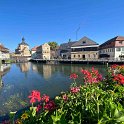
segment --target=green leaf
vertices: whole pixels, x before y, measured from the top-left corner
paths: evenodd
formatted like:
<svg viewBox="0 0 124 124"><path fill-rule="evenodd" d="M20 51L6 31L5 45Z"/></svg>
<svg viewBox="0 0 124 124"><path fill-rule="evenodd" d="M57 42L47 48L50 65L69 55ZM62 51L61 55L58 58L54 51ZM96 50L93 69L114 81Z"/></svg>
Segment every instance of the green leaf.
<svg viewBox="0 0 124 124"><path fill-rule="evenodd" d="M113 116L118 118L119 116L119 112L116 107L114 114L115 115Z"/></svg>
<svg viewBox="0 0 124 124"><path fill-rule="evenodd" d="M124 122L124 115L119 118L117 118L117 122Z"/></svg>

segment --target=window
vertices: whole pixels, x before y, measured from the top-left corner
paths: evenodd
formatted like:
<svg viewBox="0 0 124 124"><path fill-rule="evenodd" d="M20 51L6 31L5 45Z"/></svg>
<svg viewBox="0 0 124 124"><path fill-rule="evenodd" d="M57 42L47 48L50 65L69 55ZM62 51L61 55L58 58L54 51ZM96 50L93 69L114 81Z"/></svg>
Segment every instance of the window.
<svg viewBox="0 0 124 124"><path fill-rule="evenodd" d="M115 51L121 51L120 47L119 47L115 49L117 50Z"/></svg>
<svg viewBox="0 0 124 124"><path fill-rule="evenodd" d="M78 58L80 58L80 55L78 55Z"/></svg>
<svg viewBox="0 0 124 124"><path fill-rule="evenodd" d="M82 44L85 44L86 42L87 41L83 41Z"/></svg>
<svg viewBox="0 0 124 124"><path fill-rule="evenodd" d="M123 44L123 41L119 41L120 44Z"/></svg>
<svg viewBox="0 0 124 124"><path fill-rule="evenodd" d="M124 47L122 47L122 51L124 51Z"/></svg>
<svg viewBox="0 0 124 124"><path fill-rule="evenodd" d="M75 54L74 57L75 59Z"/></svg>

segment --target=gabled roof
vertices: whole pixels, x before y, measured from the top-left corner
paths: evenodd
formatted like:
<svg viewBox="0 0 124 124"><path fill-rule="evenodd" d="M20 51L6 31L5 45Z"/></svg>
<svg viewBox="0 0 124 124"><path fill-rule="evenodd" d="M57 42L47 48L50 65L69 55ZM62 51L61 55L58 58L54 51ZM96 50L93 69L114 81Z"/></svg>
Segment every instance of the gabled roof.
<svg viewBox="0 0 124 124"><path fill-rule="evenodd" d="M84 46L93 45L97 45L99 44L85 36L78 41L73 44L72 47L79 46Z"/></svg>
<svg viewBox="0 0 124 124"><path fill-rule="evenodd" d="M113 42L115 46L115 41L124 41L124 36L117 36L113 38L109 40L108 40L99 46L101 47L105 45L110 44L112 42Z"/></svg>

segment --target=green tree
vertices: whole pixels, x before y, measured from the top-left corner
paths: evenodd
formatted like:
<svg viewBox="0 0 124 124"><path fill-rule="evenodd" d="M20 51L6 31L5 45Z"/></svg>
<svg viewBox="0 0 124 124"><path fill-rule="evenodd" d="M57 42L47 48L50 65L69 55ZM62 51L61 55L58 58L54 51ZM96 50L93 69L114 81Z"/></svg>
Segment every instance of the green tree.
<svg viewBox="0 0 124 124"><path fill-rule="evenodd" d="M48 43L50 46L51 51L52 50L56 50L54 49L58 46L57 42L52 41L54 42L48 42Z"/></svg>

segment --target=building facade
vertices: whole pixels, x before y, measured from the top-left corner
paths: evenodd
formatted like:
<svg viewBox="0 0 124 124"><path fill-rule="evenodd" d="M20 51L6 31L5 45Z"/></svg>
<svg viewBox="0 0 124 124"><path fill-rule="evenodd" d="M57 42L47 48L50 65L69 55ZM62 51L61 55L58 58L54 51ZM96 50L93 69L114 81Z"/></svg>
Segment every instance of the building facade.
<svg viewBox="0 0 124 124"><path fill-rule="evenodd" d="M15 54L19 56L30 57L31 55L29 48L29 46L25 41L24 37L23 36L22 41L20 44L19 43L17 49L15 50Z"/></svg>
<svg viewBox="0 0 124 124"><path fill-rule="evenodd" d="M71 47L71 59L80 60L87 60L98 59L98 45L99 47L98 43L97 43L94 41L86 37L81 38L79 41L78 41L74 43Z"/></svg>
<svg viewBox="0 0 124 124"><path fill-rule="evenodd" d="M50 46L46 43L42 45L41 44L38 48L37 46L36 55L38 59L50 60Z"/></svg>
<svg viewBox="0 0 124 124"><path fill-rule="evenodd" d="M118 60L124 59L124 37L122 36L118 36L116 37L115 37L105 42L99 46L99 58L103 59L107 59Z"/></svg>
<svg viewBox="0 0 124 124"><path fill-rule="evenodd" d="M32 48L31 51L31 56L33 59L37 58L37 54L36 53L38 46L36 46Z"/></svg>
<svg viewBox="0 0 124 124"><path fill-rule="evenodd" d="M1 43L0 45L0 59L3 60L10 59L10 56L9 49L4 47Z"/></svg>
<svg viewBox="0 0 124 124"><path fill-rule="evenodd" d="M64 43L60 45L60 47L58 51L58 53L60 57L60 58L65 59L71 59L71 47L76 41L71 42L73 41L69 41L68 43Z"/></svg>

